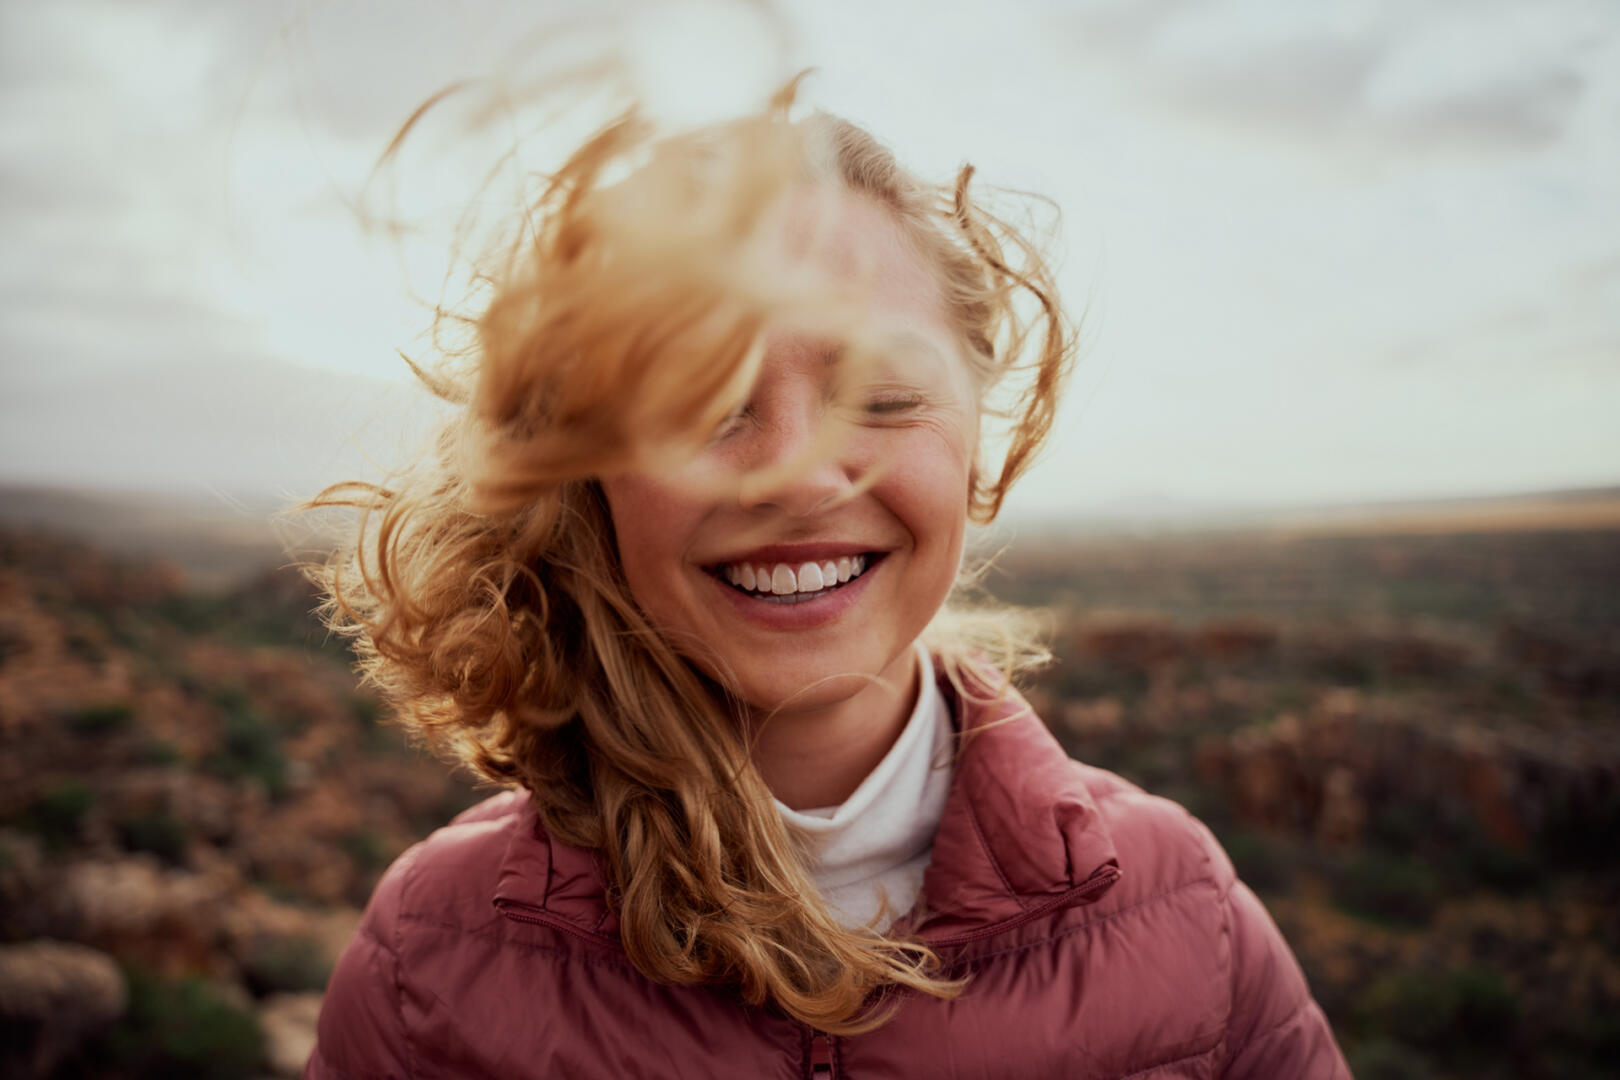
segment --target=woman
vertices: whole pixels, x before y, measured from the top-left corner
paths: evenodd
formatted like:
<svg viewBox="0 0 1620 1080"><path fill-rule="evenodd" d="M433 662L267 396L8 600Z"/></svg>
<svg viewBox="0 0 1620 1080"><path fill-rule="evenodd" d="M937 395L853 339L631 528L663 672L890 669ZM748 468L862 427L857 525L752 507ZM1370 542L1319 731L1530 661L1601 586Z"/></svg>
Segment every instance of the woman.
<svg viewBox="0 0 1620 1080"><path fill-rule="evenodd" d="M552 179L492 282L462 377L435 383L464 406L426 460L389 490L347 486L322 499L364 508L358 542L326 572L330 613L409 727L508 790L405 853L383 878L329 986L308 1076L1320 1077L1349 1075L1285 943L1207 831L1178 807L1067 757L1007 681L1030 650L1010 615L952 604L968 520L989 521L1046 435L1073 341L1039 252L972 198L967 167L948 190L917 183L865 132L825 117L789 123L785 98L758 117L659 142L633 117L600 131Z"/></svg>

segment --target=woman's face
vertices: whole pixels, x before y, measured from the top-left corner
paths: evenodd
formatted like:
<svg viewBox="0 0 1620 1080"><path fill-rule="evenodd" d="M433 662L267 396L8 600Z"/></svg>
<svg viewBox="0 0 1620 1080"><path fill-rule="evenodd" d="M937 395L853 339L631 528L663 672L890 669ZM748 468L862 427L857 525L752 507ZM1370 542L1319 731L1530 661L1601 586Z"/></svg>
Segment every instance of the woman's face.
<svg viewBox="0 0 1620 1080"><path fill-rule="evenodd" d="M960 566L977 423L975 399L934 278L908 247L889 212L867 198L841 193L833 202L827 240L813 257L829 273L868 282L869 311L882 327L877 361L848 373L858 385L843 388L854 418L828 454L811 454L805 467L758 477L756 471L804 459L830 411L840 371L833 342L800 333L769 334L761 370L747 402L695 459L666 472L617 476L603 481L627 584L638 604L671 643L737 689L745 703L758 709L814 709L834 705L870 685L872 676L908 671L907 651L945 600ZM734 482L722 496L715 477Z"/></svg>

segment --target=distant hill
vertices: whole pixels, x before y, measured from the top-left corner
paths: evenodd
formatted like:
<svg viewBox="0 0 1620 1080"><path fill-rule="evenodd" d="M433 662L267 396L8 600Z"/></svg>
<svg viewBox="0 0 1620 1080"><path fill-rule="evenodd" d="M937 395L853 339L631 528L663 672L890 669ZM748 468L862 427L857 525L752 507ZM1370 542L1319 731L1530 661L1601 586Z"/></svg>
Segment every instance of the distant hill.
<svg viewBox="0 0 1620 1080"><path fill-rule="evenodd" d="M181 569L194 587L213 590L230 586L269 567L289 561L289 546L305 556L327 544L310 523L282 515L291 501L263 495L144 493L0 484L0 526L15 530L36 530L84 540L116 555L162 560ZM1068 519L1004 521L978 538L994 547L1011 536L1037 545L1053 538L1147 534L1265 533L1270 535L1349 536L1620 529L1620 486L1498 496L1222 511L1161 507L1148 514L1125 509Z"/></svg>
<svg viewBox="0 0 1620 1080"><path fill-rule="evenodd" d="M990 534L1005 539L1006 534L1038 538L1159 534L1256 533L1325 536L1439 534L1620 529L1620 485L1496 495L1283 506L1256 505L1226 508L1175 503L1130 504L1063 517L1014 516L999 522Z"/></svg>
<svg viewBox="0 0 1620 1080"><path fill-rule="evenodd" d="M275 520L287 504L265 496L242 498L224 494L133 493L23 486L0 486L0 526L13 531L38 531L84 541L115 555L160 560L180 568L193 586L206 589L224 588L286 561L287 540L297 538L299 526Z"/></svg>
<svg viewBox="0 0 1620 1080"><path fill-rule="evenodd" d="M1285 531L1326 535L1417 534L1584 530L1620 528L1620 487L1600 487L1498 496L1415 501L1394 501L1276 511L1253 518L1251 523Z"/></svg>

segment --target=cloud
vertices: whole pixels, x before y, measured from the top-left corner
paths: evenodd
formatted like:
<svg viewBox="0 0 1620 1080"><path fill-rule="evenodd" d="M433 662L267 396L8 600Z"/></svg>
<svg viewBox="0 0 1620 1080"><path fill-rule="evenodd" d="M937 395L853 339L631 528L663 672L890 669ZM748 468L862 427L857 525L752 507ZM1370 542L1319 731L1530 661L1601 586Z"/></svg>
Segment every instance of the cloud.
<svg viewBox="0 0 1620 1080"><path fill-rule="evenodd" d="M239 348L233 351L165 359L7 389L0 407L0 453L8 477L36 482L154 490L182 490L210 487L237 493L289 492L306 495L340 479L378 476L378 467L397 467L407 461L443 409L419 387L298 367Z"/></svg>
<svg viewBox="0 0 1620 1080"><path fill-rule="evenodd" d="M210 66L212 53L206 39L189 29L170 27L158 12L82 3L31 6L26 26L15 9L8 12L9 27L49 62L29 62L0 91L0 226L10 241L0 253L0 281L5 287L4 311L28 314L44 295L106 301L109 292L156 301L182 293L189 260L188 244L218 194L211 188L219 173L211 168L213 140L201 138L194 84ZM99 308L88 303L79 316Z"/></svg>
<svg viewBox="0 0 1620 1080"><path fill-rule="evenodd" d="M1363 490L1416 481L1407 465L1377 458L1385 442L1415 456L1463 386L1493 410L1457 428L1454 471L1427 474L1435 490L1512 467L1525 479L1541 460L1613 461L1596 387L1615 356L1617 325L1613 117L1620 106L1620 23L1611 0L1443 0L1326 6L1255 0L1109 0L1037 19L1032 10L948 5L928 17L844 0L795 0L823 69L808 90L873 121L912 164L948 175L966 148L986 171L1061 197L1075 250L1091 252L1090 227L1111 247L1098 272L1100 334L1081 372L1110 371L1090 401L1074 396L1064 419L1082 437L1057 445L1030 488L1064 507L1142 489L1224 496ZM381 433L414 408L410 386L336 374L399 369L390 347L420 328L415 308L396 318L402 278L435 296L447 244L368 253L347 205L402 118L453 78L546 64L594 41L590 33L534 35L572 10L563 0L467 0L456 5L294 0L243 6L188 0L0 5L0 364L0 452L10 473L145 485L299 486L353 472L343 438L373 419ZM395 172L407 221L460 212L489 162L457 102L433 119ZM517 132L487 133L497 155ZM597 23L635 10L623 0Z"/></svg>
<svg viewBox="0 0 1620 1080"><path fill-rule="evenodd" d="M1595 390L1601 383L1606 394L1620 384L1620 296L1620 253L1572 265L1552 278L1539 293L1524 294L1518 301L1477 311L1387 346L1375 366L1382 372L1408 372L1427 368L1462 383L1488 369L1533 375L1534 381L1587 380Z"/></svg>
<svg viewBox="0 0 1620 1080"><path fill-rule="evenodd" d="M1466 95L1400 111L1382 118L1379 126L1386 137L1413 151L1440 146L1481 152L1531 150L1554 143L1564 134L1586 83L1581 75L1571 70L1540 71L1518 84L1483 88Z"/></svg>
<svg viewBox="0 0 1620 1080"><path fill-rule="evenodd" d="M1378 156L1489 155L1535 151L1563 136L1587 88L1596 43L1615 38L1614 20L1577 1L1533 6L1493 3L1365 6L1325 13L1313 6L1263 0L1199 3L1153 0L1088 7L1055 17L1065 43L1080 52L1084 63L1105 65L1119 77L1141 84L1148 98L1185 123L1318 153L1329 147Z"/></svg>

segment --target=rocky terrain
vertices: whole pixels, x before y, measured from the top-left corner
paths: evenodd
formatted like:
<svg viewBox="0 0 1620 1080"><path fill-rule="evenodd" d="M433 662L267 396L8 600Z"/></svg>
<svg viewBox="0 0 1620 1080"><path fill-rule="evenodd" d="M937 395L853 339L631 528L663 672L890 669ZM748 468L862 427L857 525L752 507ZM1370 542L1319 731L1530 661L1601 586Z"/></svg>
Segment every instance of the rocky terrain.
<svg viewBox="0 0 1620 1080"><path fill-rule="evenodd" d="M988 580L1007 596L1055 596L1056 658L1030 695L1072 753L1185 803L1210 824L1290 939L1361 1080L1609 1076L1620 1057L1620 857L1620 548L1620 531L1292 538L1246 536L1162 538L1013 548Z"/></svg>
<svg viewBox="0 0 1620 1080"><path fill-rule="evenodd" d="M399 851L477 797L443 765L407 748L348 670L346 656L306 615L314 600L295 571L276 570L220 595L188 593L182 573L162 563L117 561L85 545L34 535L0 535L0 943L0 1074L11 1076L227 1077L297 1073L311 1044L320 991L380 871Z"/></svg>
<svg viewBox="0 0 1620 1080"><path fill-rule="evenodd" d="M1361 1079L1597 1077L1620 1055L1620 870L1613 855L1620 819L1620 530L1586 529L1296 537L1236 533L1177 537L1027 538L1004 552L985 582L993 593L1049 611L1057 660L1029 687L1031 699L1071 751L1184 803L1209 822L1291 940ZM407 747L348 669L346 653L307 616L314 599L295 571L275 569L202 591L180 567L26 529L0 533L0 1075L26 1077L253 1077L296 1074L310 1045L321 988L379 872L404 847L480 796L446 767Z"/></svg>

